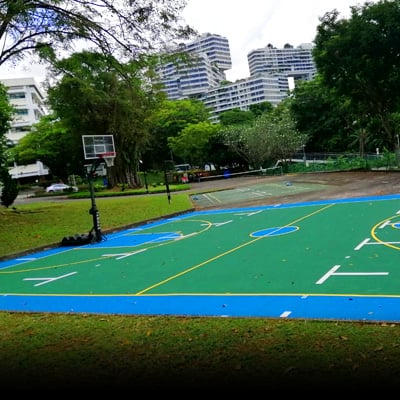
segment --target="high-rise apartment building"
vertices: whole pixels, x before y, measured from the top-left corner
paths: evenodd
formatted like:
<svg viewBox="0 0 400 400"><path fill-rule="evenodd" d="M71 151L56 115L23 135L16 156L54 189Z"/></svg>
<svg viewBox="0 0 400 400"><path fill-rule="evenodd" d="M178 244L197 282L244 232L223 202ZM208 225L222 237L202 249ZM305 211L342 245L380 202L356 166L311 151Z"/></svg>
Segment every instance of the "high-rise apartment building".
<svg viewBox="0 0 400 400"><path fill-rule="evenodd" d="M46 114L45 101L44 96L39 87L33 78L17 78L15 79L0 79L0 81L6 88L10 104L15 107L16 111L11 122L11 128L6 135L6 139L13 145L17 144L20 139L30 132L32 125L39 122L40 118Z"/></svg>
<svg viewBox="0 0 400 400"><path fill-rule="evenodd" d="M158 72L165 91L170 100L175 100L187 98L197 98L201 100L211 109L213 122L218 122L218 114L236 108L243 110L248 110L250 105L269 101L274 106L287 97L290 89L289 80L310 80L314 78L316 70L312 55L312 44L303 44L295 49L289 45L282 49L277 49L270 45L265 48L251 51L248 55L249 68L251 76L233 83L226 81L225 71L232 67L229 43L227 39L219 35L206 33L188 45L182 45L179 50L197 56L196 61L189 66L172 64L161 65Z"/></svg>
<svg viewBox="0 0 400 400"><path fill-rule="evenodd" d="M221 36L216 34L205 33L196 40L186 45L186 51L193 54L200 54L202 53L207 56L208 60L213 64L217 66L220 70L225 71L230 69L232 65L229 43L227 38Z"/></svg>
<svg viewBox="0 0 400 400"><path fill-rule="evenodd" d="M190 62L186 64L182 63L178 64L171 62L160 65L157 72L163 84L169 99L174 100L197 97L206 92L211 88L219 86L226 78L224 71L231 68L231 58L229 44L227 39L219 35L211 34L207 33L202 35L199 39L187 45L182 44L178 50L181 52L185 52L192 56Z"/></svg>
<svg viewBox="0 0 400 400"><path fill-rule="evenodd" d="M211 120L218 123L218 115L224 112L234 109L248 110L250 105L259 103L268 102L275 106L279 104L287 95L289 91L289 83L287 75L283 73L273 73L269 74L259 74L252 77L237 81L232 83L221 85L215 88L210 88L201 99L206 106L213 110Z"/></svg>
<svg viewBox="0 0 400 400"><path fill-rule="evenodd" d="M284 73L295 79L304 79L309 80L313 78L316 72L316 69L312 54L312 44L303 44L295 48L293 46L287 45L282 49L278 49L270 45L263 48L250 51L247 56L250 74L252 77L261 73L266 73L277 72Z"/></svg>
<svg viewBox="0 0 400 400"><path fill-rule="evenodd" d="M223 71L218 68L212 63L210 61L204 53L200 53L191 62L188 66L177 65L173 63L169 63L164 65L158 70L158 74L162 81L166 92L170 100L176 100L188 98L196 98L207 91L211 88L219 86L222 81L226 79Z"/></svg>

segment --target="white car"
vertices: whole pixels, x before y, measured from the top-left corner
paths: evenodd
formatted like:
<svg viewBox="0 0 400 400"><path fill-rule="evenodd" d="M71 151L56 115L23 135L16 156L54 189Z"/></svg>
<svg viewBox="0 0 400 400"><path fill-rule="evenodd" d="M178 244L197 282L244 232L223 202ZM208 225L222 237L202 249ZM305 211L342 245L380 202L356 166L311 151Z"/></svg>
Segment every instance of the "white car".
<svg viewBox="0 0 400 400"><path fill-rule="evenodd" d="M63 192L67 192L71 191L76 192L78 191L78 188L74 186L72 186L62 183L57 183L51 185L46 188L46 192L48 193Z"/></svg>

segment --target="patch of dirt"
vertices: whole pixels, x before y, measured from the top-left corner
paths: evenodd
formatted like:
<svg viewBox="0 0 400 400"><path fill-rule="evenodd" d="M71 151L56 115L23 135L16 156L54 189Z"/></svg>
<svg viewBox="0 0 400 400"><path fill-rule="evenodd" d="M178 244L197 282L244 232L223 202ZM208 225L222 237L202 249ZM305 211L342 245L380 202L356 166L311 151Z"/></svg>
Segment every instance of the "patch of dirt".
<svg viewBox="0 0 400 400"><path fill-rule="evenodd" d="M252 199L226 204L219 204L218 207L206 207L212 208L248 207L250 206L305 202L326 199L335 199L377 196L400 193L400 172L386 171L347 171L343 172L327 172L296 174L286 174L279 176L267 176L230 178L211 181L206 181L191 184L193 191L204 193L220 190L227 190L256 185L280 182L305 183L312 183L325 186L321 189L308 191L294 194L257 199ZM202 208L195 205L197 209Z"/></svg>

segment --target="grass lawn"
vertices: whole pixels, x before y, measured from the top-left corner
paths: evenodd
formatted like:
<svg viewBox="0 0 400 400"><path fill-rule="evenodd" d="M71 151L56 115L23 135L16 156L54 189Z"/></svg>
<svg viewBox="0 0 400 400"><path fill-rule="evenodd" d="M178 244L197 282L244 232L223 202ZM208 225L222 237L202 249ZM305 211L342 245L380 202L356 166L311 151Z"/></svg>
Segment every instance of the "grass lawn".
<svg viewBox="0 0 400 400"><path fill-rule="evenodd" d="M93 392L109 388L115 393L127 389L165 392L165 388L173 388L171 395L196 395L203 390L211 396L211 389L244 389L247 395L262 388L266 397L273 390L297 390L305 388L323 390L326 395L345 386L349 388L376 389L382 393L400 384L400 324L254 318L219 318L199 317L98 315L0 312L0 378L3 388L12 388L14 392L20 390L60 388L64 390L89 389ZM87 232L92 226L92 217L89 213L90 199L77 199L72 201L45 201L17 206L13 209L0 208L0 254L3 258L12 254L43 246L59 243L64 236ZM187 211L193 208L187 193L174 193L170 204L165 195L101 198L96 199L103 231L111 230L167 215Z"/></svg>
<svg viewBox="0 0 400 400"><path fill-rule="evenodd" d="M0 259L15 253L27 251L49 245L59 244L63 237L83 233L87 233L93 228L93 218L89 211L91 207L91 198L85 198L66 201L53 201L49 200L19 205L14 208L0 208ZM166 194L157 194L142 196L129 196L96 198L95 202L100 215L101 230L105 232L114 229L135 224L163 216L187 211L193 208L188 195L174 192L170 203Z"/></svg>

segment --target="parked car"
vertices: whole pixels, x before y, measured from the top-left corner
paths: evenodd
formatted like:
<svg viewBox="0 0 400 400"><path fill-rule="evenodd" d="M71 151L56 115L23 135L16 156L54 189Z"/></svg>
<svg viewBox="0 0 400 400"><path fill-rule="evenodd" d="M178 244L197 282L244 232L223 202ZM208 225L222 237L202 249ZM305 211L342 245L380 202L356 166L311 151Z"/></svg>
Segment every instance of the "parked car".
<svg viewBox="0 0 400 400"><path fill-rule="evenodd" d="M174 166L176 172L186 172L190 170L192 168L190 164L179 164Z"/></svg>
<svg viewBox="0 0 400 400"><path fill-rule="evenodd" d="M73 192L77 192L78 190L79 189L75 186L71 186L63 183L56 183L47 187L46 190L47 193L64 192L68 192L72 191Z"/></svg>

